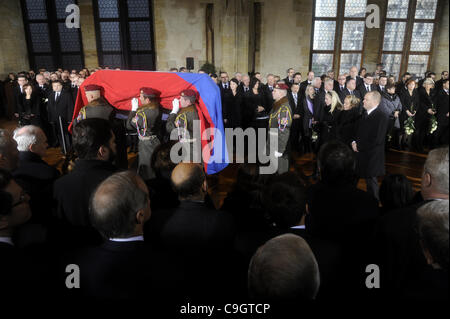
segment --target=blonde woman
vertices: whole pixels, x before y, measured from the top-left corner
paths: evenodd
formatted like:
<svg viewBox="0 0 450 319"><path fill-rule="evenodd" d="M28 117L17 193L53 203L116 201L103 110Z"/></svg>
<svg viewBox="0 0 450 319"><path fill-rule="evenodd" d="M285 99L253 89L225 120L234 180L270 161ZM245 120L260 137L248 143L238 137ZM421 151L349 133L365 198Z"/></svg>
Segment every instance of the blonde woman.
<svg viewBox="0 0 450 319"><path fill-rule="evenodd" d="M337 139L338 139L350 147L354 137L354 132L356 123L359 117L359 111L360 99L354 95L347 95L344 100L343 110L339 113L336 119L336 129Z"/></svg>
<svg viewBox="0 0 450 319"><path fill-rule="evenodd" d="M330 91L325 94L325 105L321 115L320 116L320 126L319 147L329 141L336 138L336 120L337 116L342 109L342 105L339 98L338 94L334 91Z"/></svg>

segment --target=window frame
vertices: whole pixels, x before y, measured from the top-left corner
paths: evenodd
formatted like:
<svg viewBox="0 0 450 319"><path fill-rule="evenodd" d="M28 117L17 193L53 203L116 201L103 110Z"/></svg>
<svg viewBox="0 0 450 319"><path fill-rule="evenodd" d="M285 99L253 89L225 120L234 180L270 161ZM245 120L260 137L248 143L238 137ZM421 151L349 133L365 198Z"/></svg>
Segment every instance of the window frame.
<svg viewBox="0 0 450 319"><path fill-rule="evenodd" d="M27 46L28 58L30 66L30 69L37 71L37 68L45 67L47 70L49 66L42 66L36 65L36 56L51 56L53 61L54 71L58 68L69 69L62 65L63 56L68 55L80 55L81 61L81 66L84 67L85 63L84 52L82 38L80 28L78 28L77 33L79 39L80 51L63 51L61 48L60 33L59 35L58 23L65 23L65 18L57 18L55 0L45 0L47 19L42 19L30 20L28 17L28 9L26 5L26 0L20 0L23 21ZM37 23L46 23L48 27L49 37L50 52L34 52L30 29L30 24L34 24ZM74 4L78 4L78 0L74 0Z"/></svg>
<svg viewBox="0 0 450 319"><path fill-rule="evenodd" d="M367 13L366 11L363 17L345 17L345 5L347 0L337 0L337 10L336 17L316 17L317 0L313 0L312 28L310 46L310 53L309 70L312 70L313 56L315 54L333 54L332 65L329 69L334 71L335 74L339 75L341 63L341 54L361 54L361 59L360 64L357 66L360 70L364 62L364 52L366 44L366 28L364 25L364 31L361 50L342 50L342 41L344 32L343 27L345 21L366 21ZM334 50L313 50L314 41L315 21L336 21L334 46Z"/></svg>
<svg viewBox="0 0 450 319"><path fill-rule="evenodd" d="M428 56L427 70L430 70L434 48L435 38L439 19L438 15L442 7L442 0L437 0L436 10L434 19L416 19L415 17L417 4L417 0L409 0L408 6L407 17L403 19L401 18L387 18L388 10L388 6L389 2L387 1L383 12L384 20L382 27L382 34L383 40L380 47L378 60L381 64L383 54L394 54L401 55L401 63L397 79L401 78L401 75L408 71L409 65L409 55L424 55ZM403 43L403 51L387 51L383 50L386 25L387 22L406 22L405 33L405 37ZM412 51L411 46L414 23L433 23L433 33L431 39L430 47L429 51ZM419 76L423 77L424 73Z"/></svg>
<svg viewBox="0 0 450 319"><path fill-rule="evenodd" d="M128 10L128 4L127 0L117 0L118 4L118 18L100 18L99 13L98 0L92 0L96 38L98 60L99 66L104 67L104 54L121 54L121 66L107 66L110 67L119 67L122 69L126 69L131 70L132 54L150 54L152 57L152 64L153 66L152 71L156 70L156 58L154 29L154 15L153 0L147 0L149 4L149 17L129 17ZM131 50L131 46L129 34L129 22L141 22L139 21L149 22L151 30L149 30L151 45L151 50ZM121 51L104 51L102 48L102 43L100 27L100 22L119 22L119 28L121 43Z"/></svg>

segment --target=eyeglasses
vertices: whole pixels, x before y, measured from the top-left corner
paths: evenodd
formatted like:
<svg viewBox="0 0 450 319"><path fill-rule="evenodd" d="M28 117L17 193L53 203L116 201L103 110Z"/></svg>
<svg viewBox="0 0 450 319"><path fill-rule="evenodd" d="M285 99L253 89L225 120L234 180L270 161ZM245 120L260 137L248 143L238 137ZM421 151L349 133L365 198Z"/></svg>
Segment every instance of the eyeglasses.
<svg viewBox="0 0 450 319"><path fill-rule="evenodd" d="M28 202L28 196L23 190L21 193L18 201L11 206L14 207L15 207Z"/></svg>

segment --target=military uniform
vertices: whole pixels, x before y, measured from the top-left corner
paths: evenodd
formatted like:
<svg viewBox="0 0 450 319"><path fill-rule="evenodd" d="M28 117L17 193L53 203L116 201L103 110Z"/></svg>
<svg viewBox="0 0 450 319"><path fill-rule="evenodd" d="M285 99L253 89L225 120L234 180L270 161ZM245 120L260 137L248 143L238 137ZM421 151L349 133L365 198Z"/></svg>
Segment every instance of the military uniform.
<svg viewBox="0 0 450 319"><path fill-rule="evenodd" d="M189 149L189 158L183 158L187 161L201 162L201 146L199 150L195 145L200 145L201 141L197 141L194 135L194 128L193 126L194 120L199 120L199 118L195 105L191 105L191 106L181 109L178 114L172 113L168 117L166 125L166 129L169 134L175 129L177 129L179 142L181 142L187 153Z"/></svg>
<svg viewBox="0 0 450 319"><path fill-rule="evenodd" d="M111 121L115 118L115 111L113 107L102 97L97 99L90 102L86 106L82 107L76 119L76 124L82 120L89 118L99 118Z"/></svg>
<svg viewBox="0 0 450 319"><path fill-rule="evenodd" d="M155 173L151 167L151 161L152 155L155 149L160 143L160 141L157 135L159 131L160 123L160 110L158 104L152 102L143 106L142 106L136 111L130 112L127 122L127 129L135 129L137 132L139 141L138 146L138 174L145 180L151 179L155 177Z"/></svg>
<svg viewBox="0 0 450 319"><path fill-rule="evenodd" d="M104 119L110 121L116 140L116 146L117 152L115 162L116 166L123 169L128 169L127 149L126 142L126 134L125 129L123 124L120 120L116 118L116 112L114 108L109 103L105 98L101 97L97 99L92 101L85 106L81 108L77 117L74 121L74 125L81 121L88 118L99 118Z"/></svg>
<svg viewBox="0 0 450 319"><path fill-rule="evenodd" d="M278 158L278 167L277 172L280 174L287 172L289 169L289 153L288 146L290 133L290 129L292 124L292 111L287 97L284 97L278 101L274 103L273 107L269 115L269 133L267 143L267 151L270 152L270 140L272 135L276 134L278 142L278 145L275 151L282 154L282 156ZM270 129L276 129L276 132L271 133ZM274 154L269 154L270 156L274 156Z"/></svg>

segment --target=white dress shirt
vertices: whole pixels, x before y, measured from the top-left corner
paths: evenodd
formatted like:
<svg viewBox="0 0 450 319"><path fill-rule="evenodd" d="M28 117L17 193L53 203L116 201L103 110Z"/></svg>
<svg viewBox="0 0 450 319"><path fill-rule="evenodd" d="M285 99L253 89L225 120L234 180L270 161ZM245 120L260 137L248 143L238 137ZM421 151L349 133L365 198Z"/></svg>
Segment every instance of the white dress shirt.
<svg viewBox="0 0 450 319"><path fill-rule="evenodd" d="M108 240L115 242L127 242L140 241L144 241L144 238L141 234L140 236L136 236L127 238L111 238Z"/></svg>
<svg viewBox="0 0 450 319"><path fill-rule="evenodd" d="M3 243L10 244L8 245L14 246L14 242L13 244L11 237L0 237L0 242Z"/></svg>

